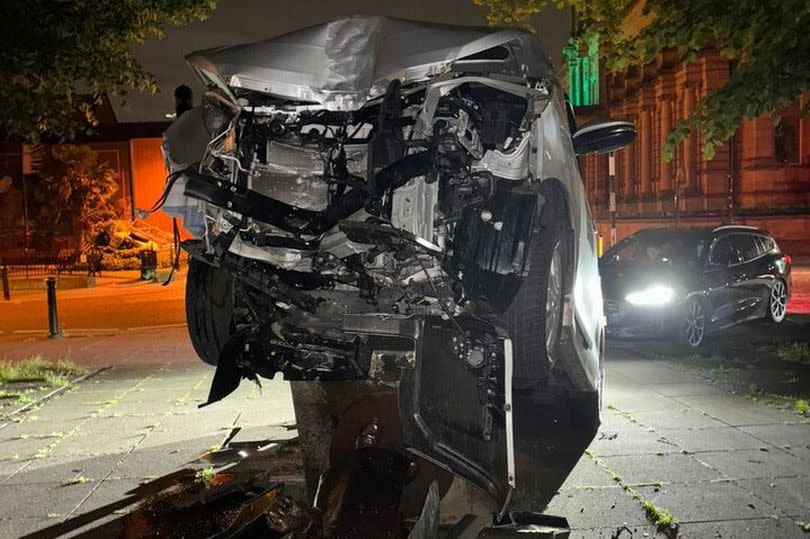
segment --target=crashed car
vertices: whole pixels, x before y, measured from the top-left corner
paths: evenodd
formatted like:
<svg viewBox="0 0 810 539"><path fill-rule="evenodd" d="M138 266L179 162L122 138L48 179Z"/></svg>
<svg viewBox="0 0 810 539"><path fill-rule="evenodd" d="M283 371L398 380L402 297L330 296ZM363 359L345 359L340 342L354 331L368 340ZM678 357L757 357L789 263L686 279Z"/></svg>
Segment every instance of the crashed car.
<svg viewBox="0 0 810 539"><path fill-rule="evenodd" d="M510 508L542 509L596 432L604 373L604 324L595 233L578 168L577 154L612 151L631 141L636 131L627 121L608 121L576 129L570 106L536 37L525 31L447 26L378 17L352 17L300 30L262 42L200 51L186 58L208 90L201 105L179 117L166 133L164 149L169 175L163 203L199 239L183 243L191 259L187 279L187 318L191 341L202 361L218 366L208 402L222 399L243 380L277 375L342 392L343 401L355 403L380 392L394 395L398 450L413 460L465 480L489 494L501 516ZM384 410L370 409L366 425L351 432L352 448L374 445ZM359 385L329 384L336 381L361 381Z"/></svg>

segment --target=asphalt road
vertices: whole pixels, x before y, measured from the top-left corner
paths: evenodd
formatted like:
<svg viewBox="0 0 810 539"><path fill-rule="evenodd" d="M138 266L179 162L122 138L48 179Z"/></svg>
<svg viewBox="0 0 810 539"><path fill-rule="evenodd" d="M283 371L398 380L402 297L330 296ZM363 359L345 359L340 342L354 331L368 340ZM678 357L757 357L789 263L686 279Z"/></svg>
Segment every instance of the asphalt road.
<svg viewBox="0 0 810 539"><path fill-rule="evenodd" d="M65 332L79 332L105 330L125 330L137 328L185 324L184 301L185 275L180 275L167 286L155 283L121 279L110 279L101 286L87 289L57 290L57 301L60 326ZM48 330L46 294L44 290L19 292L13 291L11 301L0 300L0 334L23 333L42 333Z"/></svg>

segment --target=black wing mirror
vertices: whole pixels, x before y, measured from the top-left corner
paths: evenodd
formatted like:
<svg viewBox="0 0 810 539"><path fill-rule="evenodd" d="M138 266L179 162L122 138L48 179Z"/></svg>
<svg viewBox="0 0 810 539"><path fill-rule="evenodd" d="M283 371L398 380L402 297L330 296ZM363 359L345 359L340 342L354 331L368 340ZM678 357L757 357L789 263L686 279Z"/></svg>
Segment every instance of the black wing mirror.
<svg viewBox="0 0 810 539"><path fill-rule="evenodd" d="M617 150L631 143L636 136L636 128L632 122L625 120L610 120L586 124L576 131L572 137L574 149L577 155L584 155L590 153L605 153Z"/></svg>

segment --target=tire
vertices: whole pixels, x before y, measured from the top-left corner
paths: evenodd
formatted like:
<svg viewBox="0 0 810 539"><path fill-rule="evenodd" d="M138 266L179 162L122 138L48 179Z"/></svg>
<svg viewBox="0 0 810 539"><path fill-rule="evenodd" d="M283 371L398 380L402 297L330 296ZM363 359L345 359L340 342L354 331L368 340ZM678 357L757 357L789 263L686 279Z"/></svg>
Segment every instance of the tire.
<svg viewBox="0 0 810 539"><path fill-rule="evenodd" d="M561 196L549 196L540 217L540 227L533 235L529 256L530 270L503 316L512 340L514 363L514 382L517 387L529 387L546 379L551 372L558 356L562 326L563 303L570 278L570 230L567 225L567 213Z"/></svg>
<svg viewBox="0 0 810 539"><path fill-rule="evenodd" d="M679 329L678 342L687 350L695 351L701 348L705 342L709 327L709 316L704 302L695 296L686 300Z"/></svg>
<svg viewBox="0 0 810 539"><path fill-rule="evenodd" d="M786 314L787 294L787 287L784 281L777 279L770 291L768 302L768 319L774 323L781 323L784 319Z"/></svg>
<svg viewBox="0 0 810 539"><path fill-rule="evenodd" d="M191 342L200 359L210 365L216 366L221 352L225 344L234 331L234 288L233 277L225 270L211 266L191 257L187 277L185 303L187 326Z"/></svg>

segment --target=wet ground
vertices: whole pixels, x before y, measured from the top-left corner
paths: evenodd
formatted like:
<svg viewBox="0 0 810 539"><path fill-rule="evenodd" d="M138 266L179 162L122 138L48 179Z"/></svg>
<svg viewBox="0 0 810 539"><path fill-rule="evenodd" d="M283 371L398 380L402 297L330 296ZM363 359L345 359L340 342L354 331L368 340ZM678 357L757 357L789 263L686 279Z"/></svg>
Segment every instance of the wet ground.
<svg viewBox="0 0 810 539"><path fill-rule="evenodd" d="M810 426L807 416L797 414L790 405L808 391L806 367L777 359L780 344L809 339L805 319L794 319L776 332L764 325L741 326L714 341L703 356L686 357L674 353L667 343L610 343L603 424L596 438L546 511L569 518L574 537L648 537L680 534L685 537L807 537L800 526L810 520ZM37 349L87 365L92 375L40 405L0 419L0 537L17 537L118 500L141 483L188 466L199 469L206 465L193 460L233 435L234 440L288 439L296 435L289 386L281 381L264 382L261 391L247 383L234 396L202 410L196 406L205 399L212 372L194 359L182 329L154 330L147 333L73 337L43 348L40 340L0 339L0 355L17 348ZM668 512L680 524L657 528L652 521ZM290 475L286 480L300 487L303 477ZM772 392L791 395L786 399L766 399Z"/></svg>

